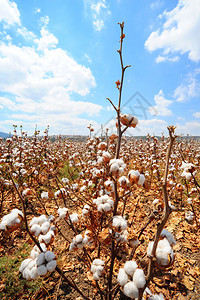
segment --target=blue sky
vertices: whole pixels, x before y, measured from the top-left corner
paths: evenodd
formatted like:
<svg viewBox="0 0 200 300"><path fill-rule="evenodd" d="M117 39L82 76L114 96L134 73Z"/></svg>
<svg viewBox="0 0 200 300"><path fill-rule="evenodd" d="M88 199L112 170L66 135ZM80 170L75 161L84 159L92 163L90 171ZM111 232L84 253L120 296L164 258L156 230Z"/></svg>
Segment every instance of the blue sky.
<svg viewBox="0 0 200 300"><path fill-rule="evenodd" d="M87 125L91 123L98 134L101 123L110 129L110 133L115 130L114 121L115 113L106 99L108 96L116 105L118 101L118 92L115 83L121 76L120 62L117 51L119 47L120 29L118 22L125 22L123 52L124 64L132 66L126 70L122 101L122 112L131 113L139 118L139 126L128 133L137 135L156 134L167 134L167 125L176 125L178 134L200 135L200 9L199 0L181 0L177 1L157 0L110 0L34 0L30 1L18 0L0 0L0 131L12 132L14 124L19 126L23 125L24 131L33 134L36 123L41 132L49 125L51 134L88 134Z"/></svg>

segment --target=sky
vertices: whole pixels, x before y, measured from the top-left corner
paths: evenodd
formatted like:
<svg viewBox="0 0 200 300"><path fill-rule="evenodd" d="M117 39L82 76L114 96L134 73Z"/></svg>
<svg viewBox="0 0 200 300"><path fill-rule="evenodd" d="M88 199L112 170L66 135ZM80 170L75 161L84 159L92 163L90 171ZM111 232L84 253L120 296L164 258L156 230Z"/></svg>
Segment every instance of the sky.
<svg viewBox="0 0 200 300"><path fill-rule="evenodd" d="M167 125L175 125L177 134L200 135L200 9L199 0L95 0L0 0L0 131L13 133L13 125L17 125L19 130L21 124L24 131L32 136L36 127L42 134L49 124L49 135L67 134L66 135L88 134L87 125L92 124L95 134L100 134L100 128L108 128L110 134L115 132L115 123L116 113L106 98L110 98L116 106L118 102L118 91L115 82L121 78L121 68L119 54L120 27L118 22L124 22L123 59L124 65L131 65L125 72L121 109L122 113L130 113L138 118L139 122L137 128L126 131L128 135L167 134Z"/></svg>

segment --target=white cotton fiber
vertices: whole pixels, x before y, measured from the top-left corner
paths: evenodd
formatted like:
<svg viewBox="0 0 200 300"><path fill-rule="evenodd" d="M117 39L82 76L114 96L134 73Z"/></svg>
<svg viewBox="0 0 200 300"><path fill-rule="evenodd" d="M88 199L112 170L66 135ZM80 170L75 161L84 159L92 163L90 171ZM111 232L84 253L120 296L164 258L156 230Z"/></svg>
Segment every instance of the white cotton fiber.
<svg viewBox="0 0 200 300"><path fill-rule="evenodd" d="M111 210L111 207L109 203L105 203L104 205L103 203L103 211L108 212Z"/></svg>
<svg viewBox="0 0 200 300"><path fill-rule="evenodd" d="M124 269L127 274L131 276L133 276L134 273L137 268L137 263L134 261L127 261L124 266Z"/></svg>
<svg viewBox="0 0 200 300"><path fill-rule="evenodd" d="M142 174L139 176L138 185L143 186L143 185L145 181L145 176Z"/></svg>
<svg viewBox="0 0 200 300"><path fill-rule="evenodd" d="M47 249L47 248L45 244L44 243L40 243L40 246L45 253ZM33 249L38 252L40 253L41 252L37 245L35 245Z"/></svg>
<svg viewBox="0 0 200 300"><path fill-rule="evenodd" d="M148 299L151 300L165 300L163 294L160 293L159 295L153 295Z"/></svg>
<svg viewBox="0 0 200 300"><path fill-rule="evenodd" d="M162 238L163 237L166 237L170 245L175 245L176 243L176 242L173 236L168 230L164 229L163 229L161 233Z"/></svg>
<svg viewBox="0 0 200 300"><path fill-rule="evenodd" d="M33 249L30 254L30 257L34 259L35 259L39 256L39 252Z"/></svg>
<svg viewBox="0 0 200 300"><path fill-rule="evenodd" d="M41 230L43 234L46 234L48 231L50 227L50 222L49 221L45 221L41 226Z"/></svg>
<svg viewBox="0 0 200 300"><path fill-rule="evenodd" d="M45 254L45 258L47 262L48 260L48 262L54 259L55 259L55 254L51 251L46 251Z"/></svg>
<svg viewBox="0 0 200 300"><path fill-rule="evenodd" d="M29 224L30 228L31 227L35 224L38 224L38 218L37 217L33 217L33 218Z"/></svg>
<svg viewBox="0 0 200 300"><path fill-rule="evenodd" d="M77 223L79 221L78 216L78 214L76 213L74 213L69 216L69 217L72 223Z"/></svg>
<svg viewBox="0 0 200 300"><path fill-rule="evenodd" d="M123 291L126 296L132 298L137 298L139 297L139 293L138 289L132 281L128 282L125 286L124 284L124 288Z"/></svg>
<svg viewBox="0 0 200 300"><path fill-rule="evenodd" d="M104 268L102 265L101 266L97 266L96 268L96 272L100 277L102 272L103 272Z"/></svg>
<svg viewBox="0 0 200 300"><path fill-rule="evenodd" d="M44 215L40 215L38 218L38 224L41 225L45 222L47 221L47 217L43 214Z"/></svg>
<svg viewBox="0 0 200 300"><path fill-rule="evenodd" d="M84 237L80 234L78 235L74 238L75 243L77 244L82 242L83 238Z"/></svg>
<svg viewBox="0 0 200 300"><path fill-rule="evenodd" d="M47 274L47 269L45 265L40 265L37 269L38 276L43 276Z"/></svg>
<svg viewBox="0 0 200 300"><path fill-rule="evenodd" d="M35 235L36 236L37 236L41 233L41 229L40 225L36 224L32 225L32 227L30 229L30 231L34 233Z"/></svg>
<svg viewBox="0 0 200 300"><path fill-rule="evenodd" d="M37 267L33 267L30 271L30 278L33 279L37 279L38 278Z"/></svg>
<svg viewBox="0 0 200 300"><path fill-rule="evenodd" d="M33 260L27 265L26 269L27 267L30 271L33 267L36 267L36 262L37 261Z"/></svg>
<svg viewBox="0 0 200 300"><path fill-rule="evenodd" d="M147 256L150 257L152 253L153 247L154 242L149 242L149 244L147 250Z"/></svg>
<svg viewBox="0 0 200 300"><path fill-rule="evenodd" d="M22 273L23 278L25 278L27 280L31 279L30 278L30 270L27 268L25 268Z"/></svg>
<svg viewBox="0 0 200 300"><path fill-rule="evenodd" d="M100 279L99 275L95 272L94 274L93 272L93 279L96 280L100 280Z"/></svg>
<svg viewBox="0 0 200 300"><path fill-rule="evenodd" d="M55 269L57 264L56 260L50 260L52 261L48 262L46 266L48 271L51 272L53 272Z"/></svg>
<svg viewBox="0 0 200 300"><path fill-rule="evenodd" d="M39 266L45 263L45 253L43 252L41 253L40 253L36 260L36 265Z"/></svg>
<svg viewBox="0 0 200 300"><path fill-rule="evenodd" d="M27 259L26 259L23 261L22 262L19 269L20 272L24 272L23 271L28 265L32 260L33 259L29 258Z"/></svg>
<svg viewBox="0 0 200 300"><path fill-rule="evenodd" d="M105 263L103 260L99 259L95 259L92 264L97 266L102 265L106 264Z"/></svg>
<svg viewBox="0 0 200 300"><path fill-rule="evenodd" d="M143 288L145 286L146 282L145 276L143 270L141 269L136 269L133 276L133 281L137 288Z"/></svg>
<svg viewBox="0 0 200 300"><path fill-rule="evenodd" d="M124 286L128 281L128 276L124 269L125 268L120 268L119 271L117 278L118 283L122 286Z"/></svg>

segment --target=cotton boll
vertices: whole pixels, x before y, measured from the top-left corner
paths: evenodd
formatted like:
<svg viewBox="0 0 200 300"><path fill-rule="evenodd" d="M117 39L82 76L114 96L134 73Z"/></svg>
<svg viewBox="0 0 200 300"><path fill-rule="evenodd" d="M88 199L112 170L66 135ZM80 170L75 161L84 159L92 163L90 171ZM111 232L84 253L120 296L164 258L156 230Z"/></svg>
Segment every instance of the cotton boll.
<svg viewBox="0 0 200 300"><path fill-rule="evenodd" d="M46 266L46 267L49 272L53 272L55 269L57 264L56 260L52 260L48 262Z"/></svg>
<svg viewBox="0 0 200 300"><path fill-rule="evenodd" d="M137 288L143 288L145 286L146 282L145 276L143 270L141 269L136 269L133 276L133 281Z"/></svg>
<svg viewBox="0 0 200 300"><path fill-rule="evenodd" d="M127 274L131 276L133 276L134 273L137 268L137 263L134 261L127 261L124 266L124 269Z"/></svg>
<svg viewBox="0 0 200 300"><path fill-rule="evenodd" d="M137 298L139 297L139 293L138 289L133 282L134 281L132 281L128 282L128 283L124 285L124 287L123 291L126 296L132 298Z"/></svg>
<svg viewBox="0 0 200 300"><path fill-rule="evenodd" d="M163 237L166 237L168 241L170 244L171 245L175 245L176 243L176 242L173 236L168 230L164 229L163 229L161 233L162 238Z"/></svg>
<svg viewBox="0 0 200 300"><path fill-rule="evenodd" d="M69 251L74 251L76 249L76 245L73 243L71 243L69 247Z"/></svg>
<svg viewBox="0 0 200 300"><path fill-rule="evenodd" d="M27 267L30 271L33 267L36 267L36 262L37 261L33 260L27 265L26 269Z"/></svg>
<svg viewBox="0 0 200 300"><path fill-rule="evenodd" d="M40 253L36 260L36 265L39 266L45 263L45 253L43 252L41 253Z"/></svg>
<svg viewBox="0 0 200 300"><path fill-rule="evenodd" d="M143 185L145 181L145 176L142 174L139 176L138 185L143 186Z"/></svg>
<svg viewBox="0 0 200 300"><path fill-rule="evenodd" d="M111 210L111 207L109 203L105 203L104 205L103 203L103 211L108 212Z"/></svg>
<svg viewBox="0 0 200 300"><path fill-rule="evenodd" d="M100 204L97 206L97 210L100 212L104 212L103 211L104 204Z"/></svg>
<svg viewBox="0 0 200 300"><path fill-rule="evenodd" d="M80 234L76 236L75 239L75 243L77 244L82 242L83 238L84 237Z"/></svg>
<svg viewBox="0 0 200 300"><path fill-rule="evenodd" d="M98 265L103 265L106 263L102 260L100 259L96 259L93 261L93 265L100 266Z"/></svg>
<svg viewBox="0 0 200 300"><path fill-rule="evenodd" d="M35 224L38 224L38 218L37 217L33 217L33 218L29 224L30 228L31 227Z"/></svg>
<svg viewBox="0 0 200 300"><path fill-rule="evenodd" d="M119 170L119 165L117 163L113 163L110 167L110 172L116 174Z"/></svg>
<svg viewBox="0 0 200 300"><path fill-rule="evenodd" d="M37 267L33 267L30 271L30 278L33 279L37 279L38 277Z"/></svg>
<svg viewBox="0 0 200 300"><path fill-rule="evenodd" d="M128 281L128 276L126 272L125 273L124 268L120 268L119 271L117 278L118 283L122 286L124 286Z"/></svg>
<svg viewBox="0 0 200 300"><path fill-rule="evenodd" d="M46 234L48 231L50 227L50 223L51 222L48 221L44 222L41 226L41 230L43 234Z"/></svg>
<svg viewBox="0 0 200 300"><path fill-rule="evenodd" d="M6 230L6 224L2 224L1 222L0 226L0 230Z"/></svg>
<svg viewBox="0 0 200 300"><path fill-rule="evenodd" d="M97 276L101 276L101 275L104 269L105 268L101 265L102 266L97 266L96 269L96 273L99 275Z"/></svg>
<svg viewBox="0 0 200 300"><path fill-rule="evenodd" d="M27 280L31 279L30 278L30 270L27 268L25 268L22 273L23 278L25 278Z"/></svg>
<svg viewBox="0 0 200 300"><path fill-rule="evenodd" d="M43 276L47 274L47 270L46 266L42 264L43 265L38 266L37 270L38 276Z"/></svg>
<svg viewBox="0 0 200 300"><path fill-rule="evenodd" d="M36 237L37 236L41 233L41 226L37 224L36 224L32 225L32 227L30 229L30 231L34 233Z"/></svg>
<svg viewBox="0 0 200 300"><path fill-rule="evenodd" d="M95 272L94 274L93 272L93 279L96 280L100 280L100 279L99 275Z"/></svg>
<svg viewBox="0 0 200 300"><path fill-rule="evenodd" d="M19 269L20 272L24 272L23 271L28 265L32 260L33 259L29 258L27 259L26 259L23 261L22 262Z"/></svg>
<svg viewBox="0 0 200 300"><path fill-rule="evenodd" d="M165 300L164 296L162 296L164 295L160 293L159 295L152 295L152 296L147 299L149 300Z"/></svg>
<svg viewBox="0 0 200 300"><path fill-rule="evenodd" d="M96 271L97 266L92 264L91 267L91 272L94 274Z"/></svg>
<svg viewBox="0 0 200 300"><path fill-rule="evenodd" d="M66 207L61 208L61 206L57 211L60 219L61 219L65 218L68 210Z"/></svg>
<svg viewBox="0 0 200 300"><path fill-rule="evenodd" d="M76 213L74 213L69 216L69 217L72 223L77 223L79 221L78 214Z"/></svg>
<svg viewBox="0 0 200 300"><path fill-rule="evenodd" d="M45 254L45 258L47 262L48 260L48 262L55 259L55 254L51 251L46 251Z"/></svg>
<svg viewBox="0 0 200 300"><path fill-rule="evenodd" d="M154 242L149 242L149 244L147 250L147 255L149 258L152 254L153 246Z"/></svg>
<svg viewBox="0 0 200 300"><path fill-rule="evenodd" d="M51 231L46 232L48 233L44 235L40 235L39 238L39 242L43 242L47 245L51 243L53 238L54 238L54 232L50 230Z"/></svg>
<svg viewBox="0 0 200 300"><path fill-rule="evenodd" d="M39 255L39 252L38 252L33 249L30 254L30 256L32 259L36 259Z"/></svg>

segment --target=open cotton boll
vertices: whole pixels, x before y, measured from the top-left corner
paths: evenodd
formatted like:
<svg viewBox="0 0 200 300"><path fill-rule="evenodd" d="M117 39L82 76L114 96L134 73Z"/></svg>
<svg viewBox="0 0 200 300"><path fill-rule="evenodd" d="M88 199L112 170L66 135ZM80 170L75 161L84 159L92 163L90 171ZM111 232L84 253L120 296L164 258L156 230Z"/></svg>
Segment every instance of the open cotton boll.
<svg viewBox="0 0 200 300"><path fill-rule="evenodd" d="M47 267L43 264L39 266L38 266L37 270L38 276L43 276L47 274Z"/></svg>
<svg viewBox="0 0 200 300"><path fill-rule="evenodd" d="M56 260L52 260L48 262L46 266L46 267L49 272L53 272L55 269L57 264Z"/></svg>
<svg viewBox="0 0 200 300"><path fill-rule="evenodd" d="M101 264L100 266L97 266L96 268L96 272L100 277L102 273L104 269L104 268Z"/></svg>
<svg viewBox="0 0 200 300"><path fill-rule="evenodd" d="M69 247L69 251L73 251L77 248L76 247L75 243L72 242Z"/></svg>
<svg viewBox="0 0 200 300"><path fill-rule="evenodd" d="M31 232L34 233L35 236L38 236L41 232L41 226L37 224L36 224L32 225L32 227L30 229Z"/></svg>
<svg viewBox="0 0 200 300"><path fill-rule="evenodd" d="M112 226L117 228L119 231L124 230L127 228L127 221L121 216L114 216L113 219Z"/></svg>
<svg viewBox="0 0 200 300"><path fill-rule="evenodd" d="M49 221L45 221L41 226L41 230L43 234L46 234L48 231L50 227L50 222Z"/></svg>
<svg viewBox="0 0 200 300"><path fill-rule="evenodd" d="M119 165L117 163L113 163L110 167L110 172L115 174L116 173L119 171Z"/></svg>
<svg viewBox="0 0 200 300"><path fill-rule="evenodd" d="M26 259L23 261L22 262L19 269L20 272L24 272L23 271L28 265L32 260L33 259L29 258L27 259Z"/></svg>
<svg viewBox="0 0 200 300"><path fill-rule="evenodd" d="M51 251L46 251L45 253L45 257L46 261L50 262L50 261L55 259L55 254Z"/></svg>
<svg viewBox="0 0 200 300"><path fill-rule="evenodd" d="M60 219L61 219L65 218L68 210L66 207L61 208L60 206L59 209L57 211Z"/></svg>
<svg viewBox="0 0 200 300"><path fill-rule="evenodd" d="M171 245L175 245L176 243L176 242L173 236L168 230L164 229L163 229L161 233L162 238L163 237L166 237L168 241L170 244Z"/></svg>
<svg viewBox="0 0 200 300"><path fill-rule="evenodd" d="M80 220L79 219L78 217L79 217L77 213L74 213L69 216L69 217L72 223L76 223Z"/></svg>
<svg viewBox="0 0 200 300"><path fill-rule="evenodd" d="M132 281L128 282L128 283L124 285L124 287L123 291L126 296L132 298L137 298L139 297L139 293L138 289L133 282L134 281Z"/></svg>
<svg viewBox="0 0 200 300"><path fill-rule="evenodd" d="M137 268L134 273L133 277L133 281L137 288L143 288L145 286L146 282L145 276L143 271L144 270L140 269Z"/></svg>
<svg viewBox="0 0 200 300"><path fill-rule="evenodd" d="M145 176L142 174L139 176L138 185L143 186L143 185L145 181Z"/></svg>
<svg viewBox="0 0 200 300"><path fill-rule="evenodd" d="M124 286L128 281L128 276L124 269L125 268L120 268L119 271L117 278L118 283L122 286Z"/></svg>
<svg viewBox="0 0 200 300"><path fill-rule="evenodd" d="M25 278L27 280L31 279L30 278L30 270L27 268L25 268L22 273L23 278Z"/></svg>
<svg viewBox="0 0 200 300"><path fill-rule="evenodd" d="M164 296L162 296L164 295L160 293L159 295L153 295L148 298L148 300L165 300Z"/></svg>
<svg viewBox="0 0 200 300"><path fill-rule="evenodd" d="M40 235L39 237L39 241L40 243L43 242L47 245L50 244L55 235L53 231L51 230L49 231L44 235Z"/></svg>
<svg viewBox="0 0 200 300"><path fill-rule="evenodd" d="M185 212L185 218L189 221L193 220L194 216L194 213L191 211L187 212Z"/></svg>
<svg viewBox="0 0 200 300"><path fill-rule="evenodd" d="M83 239L83 236L80 234L76 236L73 240L76 244L81 243Z"/></svg>
<svg viewBox="0 0 200 300"><path fill-rule="evenodd" d="M133 276L134 273L137 268L137 264L136 262L132 260L133 261L127 261L124 266L124 269L125 271L128 275Z"/></svg>
<svg viewBox="0 0 200 300"><path fill-rule="evenodd" d="M41 253L40 253L38 257L36 259L36 265L39 266L45 263L45 253L43 252Z"/></svg>
<svg viewBox="0 0 200 300"><path fill-rule="evenodd" d="M108 212L111 210L111 205L109 203L105 203L104 205L103 203L103 211Z"/></svg>

